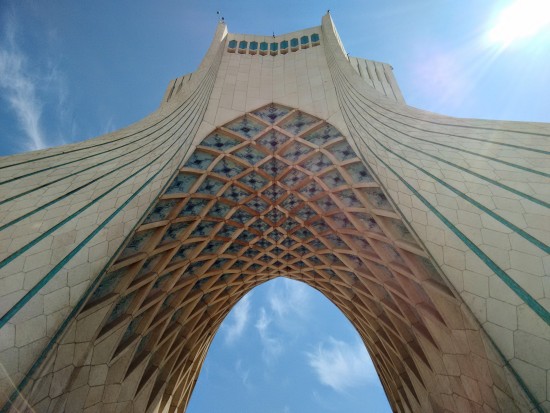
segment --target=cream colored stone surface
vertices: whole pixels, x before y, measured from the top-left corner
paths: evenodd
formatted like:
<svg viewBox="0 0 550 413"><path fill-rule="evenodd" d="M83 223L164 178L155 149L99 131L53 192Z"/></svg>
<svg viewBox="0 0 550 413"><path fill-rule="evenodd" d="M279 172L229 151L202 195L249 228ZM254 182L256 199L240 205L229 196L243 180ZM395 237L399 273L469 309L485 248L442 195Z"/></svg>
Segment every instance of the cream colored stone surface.
<svg viewBox="0 0 550 413"><path fill-rule="evenodd" d="M180 376L170 403L161 397L165 390L155 387L158 371L147 371L150 355L129 365L139 341L130 342L121 354L114 353L132 317L103 325L118 297L108 297L101 307L86 307L91 292L97 287L97 276L111 264L179 168L208 133L238 117L273 102L316 116L337 128L371 170L419 243L444 276L444 282L458 298L450 300L437 284L423 280L424 291L441 311L441 319L428 308L417 306L429 330L417 340L434 372L434 385L447 389L437 396L420 392L415 411L454 411L548 411L550 403L550 292L548 247L550 214L549 158L541 151L550 151L550 125L544 124L452 118L422 111L406 105L388 64L348 57L328 14L321 26L277 37L277 42L318 32L321 45L274 56L226 51L229 40L272 41L271 37L229 34L223 24L219 26L206 57L196 71L171 81L158 111L130 127L84 142L0 159L3 203L0 207L0 314L8 319L0 330L0 402L3 406L26 375L23 397L14 397L12 410L32 407L35 411L143 411L152 404L149 396L155 391L154 405L176 406L175 398L186 398L193 389L183 385L190 377ZM407 389L393 392L389 397L395 411L408 411L401 400L414 399L409 390L423 387L409 371L412 382ZM344 305L353 294L342 286L334 303ZM186 363L187 372L200 367L201 358ZM426 364L418 360L410 360L410 366ZM427 337L431 334L439 345L438 349ZM204 356L210 342L201 343ZM380 332L386 328L382 318Z"/></svg>

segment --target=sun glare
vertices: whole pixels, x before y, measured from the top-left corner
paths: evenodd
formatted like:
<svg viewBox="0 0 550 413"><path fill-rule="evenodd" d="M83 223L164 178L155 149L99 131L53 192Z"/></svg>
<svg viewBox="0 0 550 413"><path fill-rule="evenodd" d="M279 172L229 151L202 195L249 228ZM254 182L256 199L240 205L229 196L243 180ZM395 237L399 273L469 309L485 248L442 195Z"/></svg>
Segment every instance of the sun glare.
<svg viewBox="0 0 550 413"><path fill-rule="evenodd" d="M550 26L550 0L517 0L501 11L497 18L495 25L489 32L489 40L493 43L508 46L514 41L520 39L530 37L536 34L546 26Z"/></svg>

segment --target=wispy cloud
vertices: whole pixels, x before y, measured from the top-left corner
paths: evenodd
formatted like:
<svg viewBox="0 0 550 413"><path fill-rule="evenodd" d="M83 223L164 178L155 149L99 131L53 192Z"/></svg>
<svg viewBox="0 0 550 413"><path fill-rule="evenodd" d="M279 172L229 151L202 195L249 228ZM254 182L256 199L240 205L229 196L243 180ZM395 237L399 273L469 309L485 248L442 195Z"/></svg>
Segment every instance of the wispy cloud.
<svg viewBox="0 0 550 413"><path fill-rule="evenodd" d="M251 384L249 383L250 369L247 369L243 367L243 363L241 359L239 359L235 364L235 370L243 385L247 388L251 388Z"/></svg>
<svg viewBox="0 0 550 413"><path fill-rule="evenodd" d="M0 46L0 88L4 90L4 97L14 111L21 127L28 139L27 148L31 150L40 149L46 147L42 130L40 126L40 119L42 111L42 105L37 96L35 80L28 72L26 58L24 54L20 51L16 43L15 36L15 19L9 16L6 21L4 40Z"/></svg>
<svg viewBox="0 0 550 413"><path fill-rule="evenodd" d="M270 362L280 355L283 350L283 346L282 341L278 338L272 335L269 329L272 319L268 316L264 307L260 308L260 315L255 325L260 337L263 346L263 350L262 355L266 362Z"/></svg>
<svg viewBox="0 0 550 413"><path fill-rule="evenodd" d="M7 13L2 20L4 29L0 36L0 96L11 108L14 118L23 134L23 146L25 150L33 150L42 149L54 144L66 143L57 137L46 138L45 128L42 121L45 106L50 106L60 127L66 131L66 124L70 125L71 133L75 132L76 127L72 119L71 111L67 102L67 89L62 75L51 59L42 66L31 68L27 54L20 48L17 37L17 21L13 13Z"/></svg>
<svg viewBox="0 0 550 413"><path fill-rule="evenodd" d="M308 291L308 287L305 284L284 278L279 280L271 285L268 294L268 299L270 307L274 314L281 319L286 319L290 316L297 316L304 319L308 313L310 305L310 295Z"/></svg>
<svg viewBox="0 0 550 413"><path fill-rule="evenodd" d="M306 353L309 365L312 367L321 383L330 387L339 392L343 392L353 387L364 385L377 379L377 375L371 360L362 342L349 343L335 339L330 337L327 343L323 342L319 343L315 351Z"/></svg>
<svg viewBox="0 0 550 413"><path fill-rule="evenodd" d="M247 295L238 302L230 314L227 322L223 324L223 328L225 335L225 342L228 344L232 344L241 337L248 323L250 310L250 294Z"/></svg>

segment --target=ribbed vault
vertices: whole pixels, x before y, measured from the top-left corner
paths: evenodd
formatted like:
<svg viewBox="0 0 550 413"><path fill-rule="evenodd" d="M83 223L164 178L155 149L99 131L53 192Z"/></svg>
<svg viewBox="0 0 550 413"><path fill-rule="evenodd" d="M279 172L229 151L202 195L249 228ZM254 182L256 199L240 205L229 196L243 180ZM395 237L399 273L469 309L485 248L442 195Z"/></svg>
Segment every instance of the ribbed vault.
<svg viewBox="0 0 550 413"><path fill-rule="evenodd" d="M210 344L220 324L237 301L257 285L279 276L300 280L323 293L351 320L369 351L394 411L469 411L474 406L494 405L495 393L509 391L499 368L479 328L445 282L416 238L412 234L368 168L338 130L320 118L273 103L237 119L213 131L199 145L167 187L98 286L81 313L85 314L108 308L90 346L88 365L107 365L106 383L123 383L117 391L105 398L105 403L125 403L137 411L179 411L185 409Z"/></svg>

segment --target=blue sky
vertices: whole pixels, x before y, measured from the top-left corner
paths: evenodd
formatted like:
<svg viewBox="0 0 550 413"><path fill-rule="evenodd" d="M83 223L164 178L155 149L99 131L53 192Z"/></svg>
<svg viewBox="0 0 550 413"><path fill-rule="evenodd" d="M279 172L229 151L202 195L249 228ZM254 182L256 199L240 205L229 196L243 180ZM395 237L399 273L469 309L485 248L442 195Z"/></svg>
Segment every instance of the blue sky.
<svg viewBox="0 0 550 413"><path fill-rule="evenodd" d="M78 141L121 128L146 116L158 107L169 80L195 70L210 43L217 23L216 10L222 13L232 33L280 34L320 24L321 17L329 8L349 54L392 64L406 101L416 107L453 116L550 122L550 18L541 22L550 12L535 9L549 4L547 0L520 0L519 8L514 9L516 1L443 0L333 1L281 1L277 2L202 0L148 2L135 0L81 2L54 0L45 3L27 0L0 0L0 156ZM189 412L305 412L314 411L379 412L390 411L366 353L356 333L340 312L314 289L281 278L257 288L232 311L215 338L190 406ZM512 25L521 17L527 25Z"/></svg>

